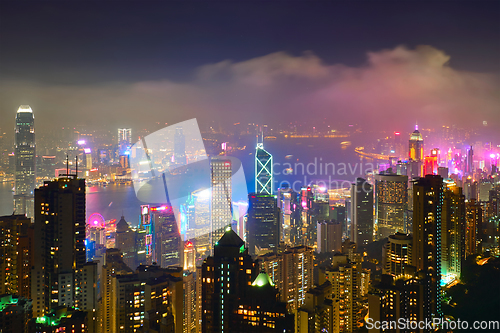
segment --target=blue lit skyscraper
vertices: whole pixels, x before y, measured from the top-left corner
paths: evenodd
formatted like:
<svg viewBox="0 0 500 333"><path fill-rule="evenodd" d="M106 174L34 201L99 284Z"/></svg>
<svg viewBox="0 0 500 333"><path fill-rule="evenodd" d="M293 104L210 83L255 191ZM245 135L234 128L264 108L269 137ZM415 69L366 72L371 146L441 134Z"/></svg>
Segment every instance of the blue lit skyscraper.
<svg viewBox="0 0 500 333"><path fill-rule="evenodd" d="M33 217L33 196L36 183L36 169L35 162L36 158L35 145L35 138L34 117L32 109L27 105L21 105L18 110L16 116L15 139L15 183L14 208L17 214L25 214L29 217Z"/></svg>
<svg viewBox="0 0 500 333"><path fill-rule="evenodd" d="M273 158L271 154L264 149L262 132L258 139L256 148L255 161L255 193L260 194L264 194L271 195L273 192Z"/></svg>

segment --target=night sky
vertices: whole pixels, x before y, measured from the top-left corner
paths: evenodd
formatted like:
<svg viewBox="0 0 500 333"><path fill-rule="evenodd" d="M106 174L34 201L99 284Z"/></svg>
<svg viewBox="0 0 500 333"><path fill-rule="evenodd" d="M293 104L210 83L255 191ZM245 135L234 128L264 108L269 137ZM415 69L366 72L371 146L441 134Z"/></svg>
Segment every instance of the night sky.
<svg viewBox="0 0 500 333"><path fill-rule="evenodd" d="M196 117L203 121L219 119L223 122L252 121L274 124L306 120L310 122L353 122L390 129L408 127L416 122L431 126L450 124L478 126L486 119L491 126L500 125L500 1L297 1L151 2L117 1L95 2L2 2L0 8L0 127L9 130L19 104L30 104L35 112L38 129L46 130L56 125L79 124L113 129L119 126L146 127L157 121L170 123Z"/></svg>

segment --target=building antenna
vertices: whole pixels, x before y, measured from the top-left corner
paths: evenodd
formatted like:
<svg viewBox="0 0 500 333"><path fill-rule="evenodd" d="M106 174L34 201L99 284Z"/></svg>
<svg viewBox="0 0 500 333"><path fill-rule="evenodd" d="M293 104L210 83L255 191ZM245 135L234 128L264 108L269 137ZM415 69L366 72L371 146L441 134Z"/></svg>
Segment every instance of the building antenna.
<svg viewBox="0 0 500 333"><path fill-rule="evenodd" d="M66 177L69 178L69 157L67 153L66 155L66 168L67 172L66 173Z"/></svg>
<svg viewBox="0 0 500 333"><path fill-rule="evenodd" d="M76 155L75 158L76 162L76 166L75 179L79 178L78 177L78 155Z"/></svg>

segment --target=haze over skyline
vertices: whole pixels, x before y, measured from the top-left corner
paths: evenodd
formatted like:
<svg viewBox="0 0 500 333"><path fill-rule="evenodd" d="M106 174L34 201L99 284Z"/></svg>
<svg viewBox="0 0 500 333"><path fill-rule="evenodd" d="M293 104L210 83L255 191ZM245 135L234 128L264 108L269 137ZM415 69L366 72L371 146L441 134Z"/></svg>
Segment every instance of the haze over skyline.
<svg viewBox="0 0 500 333"><path fill-rule="evenodd" d="M114 3L32 4L27 7L4 2L0 6L0 59L0 117L12 120L19 105L30 104L35 112L37 130L47 133L49 125L75 124L108 129L119 127L147 127L157 121L172 123L196 117L202 122L215 120L227 125L239 121L275 124L309 120L333 123L357 123L363 126L388 130L409 129L417 122L423 126L453 125L479 127L487 120L489 127L500 126L500 27L497 19L500 6L498 2L442 1L426 7L415 3L375 2L353 2L304 4L254 3L246 5L226 3L149 3L148 7L131 2L118 6ZM3 131L10 131L13 126L1 124Z"/></svg>

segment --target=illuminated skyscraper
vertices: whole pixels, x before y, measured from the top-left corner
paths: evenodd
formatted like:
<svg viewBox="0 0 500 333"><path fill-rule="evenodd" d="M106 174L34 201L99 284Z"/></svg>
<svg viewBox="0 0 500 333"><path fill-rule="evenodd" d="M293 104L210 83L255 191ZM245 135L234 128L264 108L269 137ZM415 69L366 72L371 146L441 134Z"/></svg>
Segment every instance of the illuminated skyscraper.
<svg viewBox="0 0 500 333"><path fill-rule="evenodd" d="M426 305L425 312L425 318L429 319L442 316L441 305L441 252L442 254L441 243L442 212L443 206L443 181L441 177L436 175L427 175L423 178L419 178L413 185L413 235L412 258L412 266L415 266L417 270L424 273L428 282L428 287L426 291L424 304Z"/></svg>
<svg viewBox="0 0 500 333"><path fill-rule="evenodd" d="M261 134L256 147L255 160L255 192L258 194L266 194L271 195L273 192L273 158L271 154L264 149L263 139Z"/></svg>
<svg viewBox="0 0 500 333"><path fill-rule="evenodd" d="M465 198L462 192L462 188L458 187L454 182L449 181L445 183L443 208L442 215L442 238L441 242L442 249L441 268L442 280L446 283L456 278L460 280L461 274L461 270L462 264L465 258Z"/></svg>
<svg viewBox="0 0 500 333"><path fill-rule="evenodd" d="M373 188L364 178L357 178L356 183L351 185L351 239L356 243L360 245L365 245L373 241Z"/></svg>
<svg viewBox="0 0 500 333"><path fill-rule="evenodd" d="M317 249L318 253L331 253L334 251L340 252L342 247L342 223L335 221L323 221L317 223Z"/></svg>
<svg viewBox="0 0 500 333"><path fill-rule="evenodd" d="M424 160L424 144L422 134L418 131L418 127L416 127L415 131L411 134L409 142L409 159L421 162Z"/></svg>
<svg viewBox="0 0 500 333"><path fill-rule="evenodd" d="M233 230L228 229L216 243L214 249L214 255L207 258L202 265L200 282L202 283L202 312L203 316L202 327L202 332L206 333L225 332L231 332L236 328L233 327L238 309L240 298L246 298L247 294L251 291L251 284L258 275L258 265L249 255L244 243Z"/></svg>
<svg viewBox="0 0 500 333"><path fill-rule="evenodd" d="M36 237L34 247L35 258L32 273L32 286L33 312L36 317L42 316L57 306L74 306L75 298L77 292L76 287L79 283L78 272L86 262L85 239L85 209L86 205L85 188L85 179L71 178L60 178L53 181L49 181L35 191L35 203L36 211L34 224Z"/></svg>
<svg viewBox="0 0 500 333"><path fill-rule="evenodd" d="M305 246L299 246L297 247L289 248L283 252L282 257L283 272L282 275L283 280L281 294L281 299L289 305L289 311L292 313L304 304L306 296L306 292L314 285L313 276L314 256L313 249Z"/></svg>
<svg viewBox="0 0 500 333"><path fill-rule="evenodd" d="M404 266L411 265L412 255L412 237L403 233L397 233L394 235L390 235L388 238L388 242L384 245L383 250L383 264L382 273L385 274L396 276L402 275L403 273Z"/></svg>
<svg viewBox="0 0 500 333"><path fill-rule="evenodd" d="M129 128L122 128L118 129L118 144L127 143L127 144L131 144L132 140L131 133L131 129Z"/></svg>
<svg viewBox="0 0 500 333"><path fill-rule="evenodd" d="M466 243L465 250L465 256L467 257L473 255L482 253L482 222L483 210L480 203L479 203L474 199L469 200L471 201L466 202L466 219L465 242Z"/></svg>
<svg viewBox="0 0 500 333"><path fill-rule="evenodd" d="M11 215L0 217L0 294L15 294L27 298L31 298L31 268L33 264L33 252L34 230L31 225L31 220L23 215Z"/></svg>
<svg viewBox="0 0 500 333"><path fill-rule="evenodd" d="M248 239L250 253L259 255L268 252L277 252L280 238L279 211L277 204L277 197L272 195L253 193L249 195L248 224L248 228L249 232Z"/></svg>
<svg viewBox="0 0 500 333"><path fill-rule="evenodd" d="M210 208L211 216L211 230L210 234L211 238L211 250L217 241L224 235L226 227L232 223L232 183L231 179L232 173L232 165L231 160L220 157L220 158L211 158L211 204Z"/></svg>
<svg viewBox="0 0 500 333"><path fill-rule="evenodd" d="M21 105L18 110L16 115L15 138L15 182L14 207L16 214L26 215L31 218L34 214L33 197L36 184L36 160L35 139L34 116L33 112L29 105Z"/></svg>
<svg viewBox="0 0 500 333"><path fill-rule="evenodd" d="M387 173L375 175L375 213L378 239L382 239L398 232L406 233L405 226L404 215L408 205L408 176L398 175L387 172Z"/></svg>

